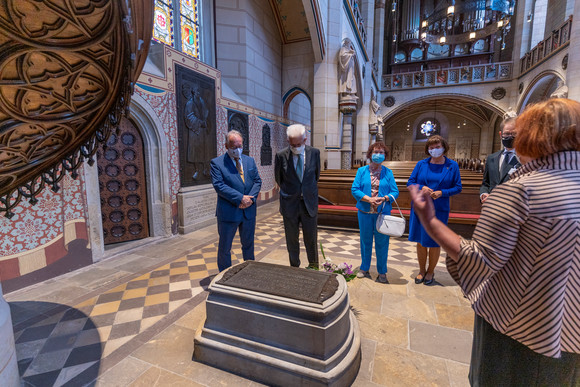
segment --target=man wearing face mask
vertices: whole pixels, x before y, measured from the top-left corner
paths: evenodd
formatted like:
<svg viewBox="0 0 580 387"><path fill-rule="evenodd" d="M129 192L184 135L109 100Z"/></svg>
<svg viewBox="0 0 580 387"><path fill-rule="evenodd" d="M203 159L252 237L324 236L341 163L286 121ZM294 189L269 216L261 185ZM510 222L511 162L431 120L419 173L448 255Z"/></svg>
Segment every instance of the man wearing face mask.
<svg viewBox="0 0 580 387"><path fill-rule="evenodd" d="M224 155L211 159L211 173L212 183L218 195L216 211L219 238L218 251L218 268L220 272L231 266L231 248L234 236L239 228L240 239L242 248L243 261L254 260L254 238L256 219L256 200L261 188L261 180L254 159L242 154L243 146L243 138L240 132L233 130L226 134L225 146L227 151Z"/></svg>
<svg viewBox="0 0 580 387"><path fill-rule="evenodd" d="M482 184L480 188L480 199L483 204L493 189L498 185L508 180L512 172L520 166L518 158L515 154L514 141L516 135L515 124L515 117L511 117L503 121L500 126L500 134L502 141L503 149L488 156L485 167Z"/></svg>
<svg viewBox="0 0 580 387"><path fill-rule="evenodd" d="M318 268L317 227L318 201L318 182L320 174L320 153L318 149L306 145L306 130L303 125L297 124L288 127L287 132L289 147L282 150L275 155L275 179L280 189L280 211L283 217L288 252L291 266L300 267L299 227L302 226L305 247L310 268Z"/></svg>

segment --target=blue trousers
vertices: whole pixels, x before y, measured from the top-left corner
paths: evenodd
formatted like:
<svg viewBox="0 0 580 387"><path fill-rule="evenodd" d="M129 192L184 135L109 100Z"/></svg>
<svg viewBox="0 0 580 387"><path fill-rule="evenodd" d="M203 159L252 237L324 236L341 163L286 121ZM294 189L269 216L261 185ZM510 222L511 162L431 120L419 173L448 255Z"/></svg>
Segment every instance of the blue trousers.
<svg viewBox="0 0 580 387"><path fill-rule="evenodd" d="M386 274L387 270L387 262L389 242L389 236L382 234L377 231L375 226L378 214L368 214L358 211L358 217L360 233L360 243L362 262L360 266L360 271L369 271L370 267L372 254L373 237L374 235L376 257L377 259L377 270L379 274Z"/></svg>
<svg viewBox="0 0 580 387"><path fill-rule="evenodd" d="M230 267L231 265L231 248L233 240L237 230L239 229L240 239L242 247L242 253L244 261L250 260L254 260L254 235L255 233L256 217L249 219L245 219L239 222L227 222L218 220L217 224L219 237L218 252L217 258L218 262L218 268L220 272Z"/></svg>

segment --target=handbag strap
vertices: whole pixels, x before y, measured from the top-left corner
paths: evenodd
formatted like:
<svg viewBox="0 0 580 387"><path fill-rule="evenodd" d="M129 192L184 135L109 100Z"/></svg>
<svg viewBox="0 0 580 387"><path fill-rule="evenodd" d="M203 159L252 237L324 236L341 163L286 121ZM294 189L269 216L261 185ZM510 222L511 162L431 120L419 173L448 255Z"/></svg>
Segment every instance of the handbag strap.
<svg viewBox="0 0 580 387"><path fill-rule="evenodd" d="M400 208L395 198L391 196L393 199L394 203L395 203L400 214L400 217L404 219L404 217L401 210L400 209ZM384 207L384 203L381 209L381 213L380 211L381 215L383 211L385 206Z"/></svg>

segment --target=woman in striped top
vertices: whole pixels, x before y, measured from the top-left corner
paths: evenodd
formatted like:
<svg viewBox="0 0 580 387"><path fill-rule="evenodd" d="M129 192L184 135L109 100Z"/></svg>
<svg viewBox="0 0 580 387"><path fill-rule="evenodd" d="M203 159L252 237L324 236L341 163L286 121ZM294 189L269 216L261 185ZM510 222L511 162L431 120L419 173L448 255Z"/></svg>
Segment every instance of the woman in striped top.
<svg viewBox="0 0 580 387"><path fill-rule="evenodd" d="M516 121L515 149L523 165L507 182L497 187L483 206L481 216L471 241L463 239L437 220L431 198L414 187L410 187L415 210L426 230L448 252L447 265L449 272L471 302L476 313L470 374L471 385L539 385L580 386L580 110L580 103L565 99L552 99L529 107Z"/></svg>

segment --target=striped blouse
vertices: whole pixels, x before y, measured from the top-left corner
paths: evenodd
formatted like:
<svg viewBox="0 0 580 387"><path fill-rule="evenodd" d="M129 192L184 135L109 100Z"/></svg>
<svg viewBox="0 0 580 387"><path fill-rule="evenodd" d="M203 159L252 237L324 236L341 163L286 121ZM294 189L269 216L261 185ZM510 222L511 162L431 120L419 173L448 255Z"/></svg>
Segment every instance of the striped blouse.
<svg viewBox="0 0 580 387"><path fill-rule="evenodd" d="M497 187L483 206L482 213L471 241L462 239L458 263L447 257L447 269L471 302L476 313L487 321L498 331L520 342L536 352L550 357L559 358L562 351L580 354L580 151L566 151L531 161L514 173L509 181Z"/></svg>

